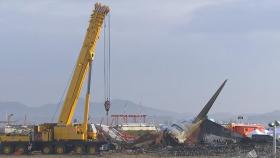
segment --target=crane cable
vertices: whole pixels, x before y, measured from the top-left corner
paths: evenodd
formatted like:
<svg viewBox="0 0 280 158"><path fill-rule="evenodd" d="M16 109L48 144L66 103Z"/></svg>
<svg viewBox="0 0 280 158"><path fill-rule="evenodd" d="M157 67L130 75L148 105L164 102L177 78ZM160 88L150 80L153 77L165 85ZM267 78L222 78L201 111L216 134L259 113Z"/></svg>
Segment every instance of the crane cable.
<svg viewBox="0 0 280 158"><path fill-rule="evenodd" d="M110 79L111 81L111 34L110 19L110 13L108 16L109 20L108 18L108 28L109 26L108 33L108 39L109 37L108 42L108 46L109 44L108 51L108 57L109 55L108 60L108 76L109 80L108 85L109 83L108 93L109 99L111 96L111 90L110 86L111 82Z"/></svg>
<svg viewBox="0 0 280 158"><path fill-rule="evenodd" d="M111 49L110 48L111 43L110 40L110 12L108 15L108 21L107 19L108 25L108 39L107 39L107 35L106 22L104 24L104 101L105 99L104 105L106 113L107 119L107 126L108 124L108 113L110 109L111 104L110 99L110 70L110 61L111 63L110 55L111 57L110 53ZM108 40L108 47L107 45L107 41Z"/></svg>

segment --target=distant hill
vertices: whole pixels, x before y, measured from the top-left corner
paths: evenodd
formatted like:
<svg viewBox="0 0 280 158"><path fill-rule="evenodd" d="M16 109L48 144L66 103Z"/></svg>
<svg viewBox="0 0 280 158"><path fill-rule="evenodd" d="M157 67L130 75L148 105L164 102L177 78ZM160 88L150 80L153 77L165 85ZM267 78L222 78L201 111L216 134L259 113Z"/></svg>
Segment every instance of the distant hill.
<svg viewBox="0 0 280 158"><path fill-rule="evenodd" d="M0 102L0 121L6 120L6 114L14 114L12 120L18 123L23 123L25 115L27 116L27 121L30 123L56 122L58 116L60 112L62 105L52 104L47 104L42 106L36 107L31 107L18 102ZM149 107L137 104L133 102L125 100L112 100L111 107L109 115L114 114L147 114L147 122L163 123L168 124L177 120L187 119L191 119L196 114L182 113L178 113ZM280 111L274 111L269 113L257 114L241 114L244 118L241 122L260 123L266 124L274 120L280 120ZM92 121L98 123L105 119L105 112L103 103L91 103L90 113L89 114ZM220 122L236 122L238 115L234 115L230 113L210 113L208 118L212 118ZM74 118L82 120L83 116L84 104L84 100L80 99L77 105L76 112Z"/></svg>
<svg viewBox="0 0 280 158"><path fill-rule="evenodd" d="M52 122L56 122L58 116L60 112L62 105L52 104L48 104L38 107L31 107L18 102L0 102L0 108L4 110L0 110L0 120L6 120L6 114L14 114L13 119L17 121L17 123L22 123L26 114L27 120L31 123ZM191 116L190 115L175 113L177 112L171 112L163 110L152 108L137 104L130 101L122 100L112 100L111 104L110 114L143 114L147 115L147 121L153 122L164 123L177 120L175 119L188 118ZM90 103L90 114L89 112L90 118L96 122L100 122L105 116L105 112L103 103ZM82 120L83 116L84 104L84 100L80 99L78 103L76 108L76 112L74 118L79 119L77 120Z"/></svg>
<svg viewBox="0 0 280 158"><path fill-rule="evenodd" d="M280 120L280 112L278 109L277 111L269 112L270 113L258 114L248 114L243 116L245 116L244 119L247 120L249 121L247 122L257 122L262 123L267 125L270 122L276 120Z"/></svg>
<svg viewBox="0 0 280 158"><path fill-rule="evenodd" d="M266 125L270 122L276 120L280 120L280 111L275 111L266 113L258 114L243 114L235 115L228 113L217 113L211 114L210 113L209 118L212 118L218 121L219 122L237 122L254 123L260 123ZM243 116L243 119L241 120L237 120L238 116Z"/></svg>

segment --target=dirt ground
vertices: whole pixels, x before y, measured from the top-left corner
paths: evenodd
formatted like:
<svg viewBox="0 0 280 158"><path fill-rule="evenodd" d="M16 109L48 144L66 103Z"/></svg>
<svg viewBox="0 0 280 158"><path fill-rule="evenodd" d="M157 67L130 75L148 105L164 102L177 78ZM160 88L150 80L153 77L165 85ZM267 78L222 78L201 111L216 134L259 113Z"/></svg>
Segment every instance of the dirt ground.
<svg viewBox="0 0 280 158"><path fill-rule="evenodd" d="M124 152L119 152L111 151L102 153L99 155L76 155L72 153L61 155L43 155L39 152L33 153L30 155L1 155L0 153L0 158L17 158L15 157L24 158L37 158L35 157L42 158L97 158L95 157L102 158L167 158L171 157L182 158L186 157L187 158L247 158L251 157L246 154L236 153L237 154L232 153L228 154L224 153L220 153L219 156L187 156L169 155L165 155L163 149L162 151L155 153L147 153L149 152L143 153L133 153L128 151ZM259 158L263 158L270 157L266 154L262 154L264 155L259 155L258 154ZM211 151L211 155L215 155L212 153Z"/></svg>
<svg viewBox="0 0 280 158"><path fill-rule="evenodd" d="M21 156L12 155L8 156L0 155L1 158L17 158L15 157L24 158L37 158L35 157L42 158L94 158L98 157L103 158L159 158L161 157L156 155L140 154L135 155L125 154L116 153L114 154L109 154L97 156L91 156L85 155L81 156L77 155L43 155L39 154L29 155L19 155ZM200 157L194 156L196 157L187 157L190 158L221 158L223 157L210 156L212 157L204 156Z"/></svg>

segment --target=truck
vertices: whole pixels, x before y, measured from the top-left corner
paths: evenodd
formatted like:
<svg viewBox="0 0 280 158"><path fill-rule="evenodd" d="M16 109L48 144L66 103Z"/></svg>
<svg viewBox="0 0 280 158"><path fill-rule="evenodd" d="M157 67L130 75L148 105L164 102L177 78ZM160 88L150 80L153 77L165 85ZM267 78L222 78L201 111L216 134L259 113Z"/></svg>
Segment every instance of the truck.
<svg viewBox="0 0 280 158"><path fill-rule="evenodd" d="M24 153L35 151L40 151L44 154L62 154L70 152L73 152L77 154L95 154L101 150L99 149L107 145L107 140L102 140L97 138L97 133L94 124L89 124L88 121L90 98L91 76L92 65L95 54L96 45L100 35L104 21L110 10L108 6L96 3L90 19L89 24L81 50L78 58L76 64L71 81L69 85L59 117L56 123L43 123L38 125L34 125L28 134L12 133L0 134L1 154ZM72 120L80 93L86 78L87 75L87 85L84 109L84 117L82 123L73 123Z"/></svg>

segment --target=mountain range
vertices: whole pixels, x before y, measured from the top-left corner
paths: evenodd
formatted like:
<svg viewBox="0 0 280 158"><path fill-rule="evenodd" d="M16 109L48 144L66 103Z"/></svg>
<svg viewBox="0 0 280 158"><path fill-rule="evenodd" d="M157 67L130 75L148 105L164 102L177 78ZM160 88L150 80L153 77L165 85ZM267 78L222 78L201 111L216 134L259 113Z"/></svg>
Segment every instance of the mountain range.
<svg viewBox="0 0 280 158"><path fill-rule="evenodd" d="M7 114L13 114L11 120L17 123L23 123L26 117L27 122L31 124L37 123L48 122L56 122L62 106L62 104L48 104L37 107L33 107L23 104L19 102L0 102L0 108L2 109L0 112L0 120L5 122ZM110 110L109 115L114 114L143 114L147 115L146 121L149 122L170 124L172 122L184 119L190 119L194 117L194 115L189 113L180 113L163 110L140 105L130 101L117 99L111 101L111 106ZM212 118L220 122L237 122L260 123L266 124L271 121L276 120L280 120L280 111L274 111L269 113L257 114L244 114L236 115L229 113L213 113L209 114L209 118ZM92 122L99 123L106 119L105 109L103 103L96 102L90 102L90 108L89 117ZM80 121L83 117L84 101L85 100L81 99L78 102L74 118ZM237 120L238 115L244 118L241 120Z"/></svg>
<svg viewBox="0 0 280 158"><path fill-rule="evenodd" d="M18 123L23 123L26 116L27 122L32 123L52 122L56 122L58 118L62 104L48 104L41 106L37 107L33 107L25 105L19 102L0 102L0 108L2 109L0 112L0 120L5 121L8 114L13 114L12 120ZM143 114L147 115L146 120L150 122L156 122L161 123L165 122L174 121L183 117L188 118L192 115L188 114L181 114L173 112L152 108L137 104L133 102L125 100L112 100L109 115L114 114ZM90 109L89 116L93 122L97 123L101 121L106 118L106 115L103 103L98 103L100 102L95 103L91 102L90 105ZM82 120L83 116L84 106L84 99L79 99L74 116L74 118L78 120Z"/></svg>

